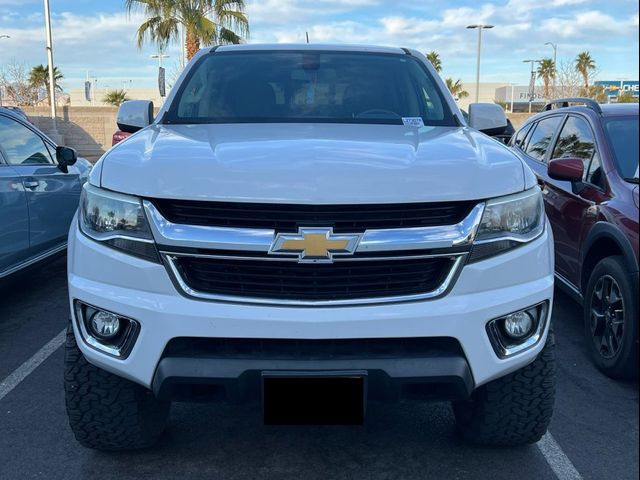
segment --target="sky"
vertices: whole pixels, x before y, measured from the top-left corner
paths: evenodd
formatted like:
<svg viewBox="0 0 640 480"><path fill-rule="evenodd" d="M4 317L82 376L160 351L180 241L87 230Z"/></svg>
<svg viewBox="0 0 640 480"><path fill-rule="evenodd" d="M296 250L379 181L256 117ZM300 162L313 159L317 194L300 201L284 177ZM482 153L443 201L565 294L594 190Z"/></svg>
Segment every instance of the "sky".
<svg viewBox="0 0 640 480"><path fill-rule="evenodd" d="M639 79L638 0L503 0L499 1L465 0L245 0L250 24L249 43L304 42L307 31L311 42L392 45L439 52L443 65L442 75L461 79L465 82L475 82L477 32L464 28L471 23L490 23L496 27L483 33L481 81L527 84L529 65L522 63L523 59L552 57L553 50L546 42L557 43L558 62L571 60L581 51L588 50L597 63L599 80ZM126 15L122 0L50 0L55 63L64 75L63 88L67 90L81 87L87 74L98 81L98 87L117 88L127 87L142 88L156 86L157 62L149 56L156 52L152 44L141 49L136 48L135 33L143 18L140 14ZM12 37L0 39L0 69L12 62L21 62L31 66L46 62L43 0L0 0L0 34ZM179 69L180 50L177 44L168 49L165 64L168 78L174 77Z"/></svg>

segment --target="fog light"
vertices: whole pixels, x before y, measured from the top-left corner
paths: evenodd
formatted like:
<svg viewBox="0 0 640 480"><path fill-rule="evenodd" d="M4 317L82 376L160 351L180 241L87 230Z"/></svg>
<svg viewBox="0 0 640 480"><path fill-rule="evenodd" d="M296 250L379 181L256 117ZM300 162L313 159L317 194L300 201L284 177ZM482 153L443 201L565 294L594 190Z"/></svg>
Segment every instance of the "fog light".
<svg viewBox="0 0 640 480"><path fill-rule="evenodd" d="M540 341L543 336L548 319L548 301L544 301L525 309L508 314L504 316L492 319L486 324L486 328L489 339L495 352L499 358L506 358L524 351L534 346Z"/></svg>
<svg viewBox="0 0 640 480"><path fill-rule="evenodd" d="M525 311L521 311L519 312L513 313L505 317L504 322L504 329L506 334L510 337L516 339L520 339L529 335L533 329L534 323L533 319L529 313Z"/></svg>
<svg viewBox="0 0 640 480"><path fill-rule="evenodd" d="M104 311L98 311L92 315L90 319L90 328L93 334L102 339L112 339L120 332L120 320L115 314Z"/></svg>

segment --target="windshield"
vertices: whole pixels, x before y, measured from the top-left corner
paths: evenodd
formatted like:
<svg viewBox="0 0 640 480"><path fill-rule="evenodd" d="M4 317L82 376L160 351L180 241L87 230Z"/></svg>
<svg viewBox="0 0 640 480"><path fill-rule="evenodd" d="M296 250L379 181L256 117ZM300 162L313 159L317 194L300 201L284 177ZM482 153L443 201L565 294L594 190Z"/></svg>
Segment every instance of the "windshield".
<svg viewBox="0 0 640 480"><path fill-rule="evenodd" d="M605 121L605 129L614 154L616 165L621 176L626 179L637 178L638 174L639 156L639 120L637 116L626 116L609 119Z"/></svg>
<svg viewBox="0 0 640 480"><path fill-rule="evenodd" d="M427 70L417 59L408 55L343 52L270 51L246 52L216 52L204 57L194 66L173 100L164 123L229 123L310 122L415 124L456 126L455 121Z"/></svg>

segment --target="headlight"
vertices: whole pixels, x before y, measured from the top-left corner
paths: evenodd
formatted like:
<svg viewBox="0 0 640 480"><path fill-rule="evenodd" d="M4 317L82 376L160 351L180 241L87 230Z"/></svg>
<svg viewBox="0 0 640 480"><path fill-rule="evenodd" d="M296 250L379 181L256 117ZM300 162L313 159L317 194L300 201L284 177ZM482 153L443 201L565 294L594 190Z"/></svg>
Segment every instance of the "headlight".
<svg viewBox="0 0 640 480"><path fill-rule="evenodd" d="M108 246L145 259L158 262L158 257L153 238L139 198L104 190L85 183L80 200L79 215L79 226L81 231L89 237Z"/></svg>
<svg viewBox="0 0 640 480"><path fill-rule="evenodd" d="M533 240L542 234L545 224L544 206L540 190L537 186L524 192L494 199L487 201L469 261L475 261L501 253Z"/></svg>

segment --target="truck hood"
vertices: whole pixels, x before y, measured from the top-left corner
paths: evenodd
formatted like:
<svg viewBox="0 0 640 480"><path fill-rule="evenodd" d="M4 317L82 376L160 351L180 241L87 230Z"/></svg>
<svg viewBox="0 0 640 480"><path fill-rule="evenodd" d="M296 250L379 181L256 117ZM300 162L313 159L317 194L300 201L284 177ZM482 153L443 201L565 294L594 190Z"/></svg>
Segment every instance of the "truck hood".
<svg viewBox="0 0 640 480"><path fill-rule="evenodd" d="M153 125L135 134L105 154L94 172L100 179L91 178L93 182L111 190L145 197L276 203L317 203L322 204L393 203L483 199L522 191L528 182L522 162L503 145L468 127L416 127L389 125L306 124L209 124L205 125Z"/></svg>

